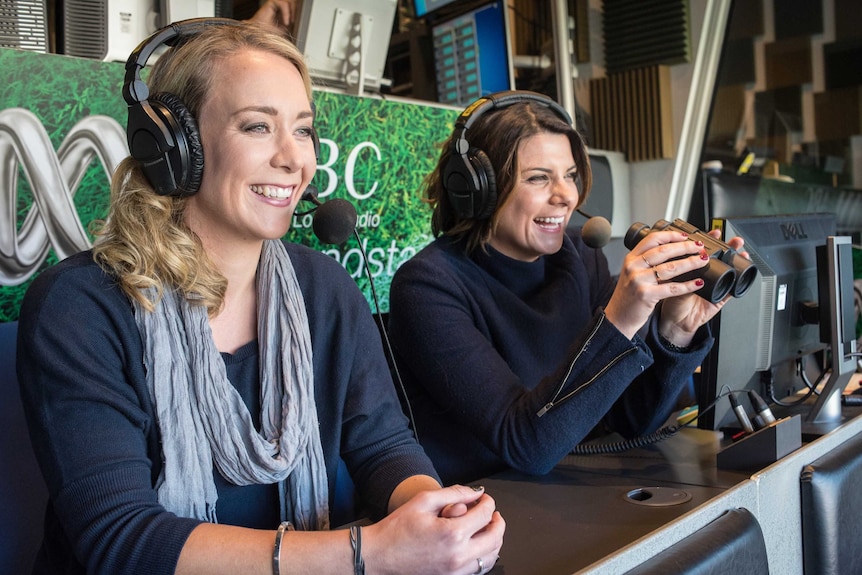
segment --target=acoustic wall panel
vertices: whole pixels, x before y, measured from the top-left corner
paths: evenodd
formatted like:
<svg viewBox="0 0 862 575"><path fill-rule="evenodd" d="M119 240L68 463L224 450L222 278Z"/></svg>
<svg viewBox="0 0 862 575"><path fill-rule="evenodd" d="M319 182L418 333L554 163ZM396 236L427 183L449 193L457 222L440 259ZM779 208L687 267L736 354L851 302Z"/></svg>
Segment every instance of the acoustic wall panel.
<svg viewBox="0 0 862 575"><path fill-rule="evenodd" d="M688 6L687 0L652 0L648 2L641 0L603 0L603 28L606 68L609 74L631 69L662 64L667 65L690 62L691 56L690 33Z"/></svg>
<svg viewBox="0 0 862 575"><path fill-rule="evenodd" d="M634 69L590 81L590 96L593 121L594 146L601 149L624 152L629 162L673 158L673 133L670 85L670 72L668 66L652 66L647 68Z"/></svg>

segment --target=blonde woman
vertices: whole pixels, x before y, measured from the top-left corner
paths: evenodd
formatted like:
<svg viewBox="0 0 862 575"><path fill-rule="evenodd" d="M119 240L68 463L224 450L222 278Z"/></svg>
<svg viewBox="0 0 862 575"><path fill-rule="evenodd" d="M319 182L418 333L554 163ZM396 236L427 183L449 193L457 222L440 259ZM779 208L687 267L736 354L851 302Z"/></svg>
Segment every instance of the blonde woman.
<svg viewBox="0 0 862 575"><path fill-rule="evenodd" d="M19 375L33 441L50 493L44 544L36 562L36 573L210 574L477 573L491 569L498 555L505 526L492 499L479 488L441 487L436 473L402 416L368 305L343 268L322 253L281 241L316 165L310 78L298 49L267 27L215 21L179 24L154 34L131 58L124 94L130 104L129 135L132 157L122 163L113 180L110 212L93 251L74 255L38 277L27 294L20 316ZM159 58L145 86L137 74L151 51L162 42L174 46ZM338 502L344 481L355 484L360 508ZM331 528L366 515L376 523L337 530Z"/></svg>

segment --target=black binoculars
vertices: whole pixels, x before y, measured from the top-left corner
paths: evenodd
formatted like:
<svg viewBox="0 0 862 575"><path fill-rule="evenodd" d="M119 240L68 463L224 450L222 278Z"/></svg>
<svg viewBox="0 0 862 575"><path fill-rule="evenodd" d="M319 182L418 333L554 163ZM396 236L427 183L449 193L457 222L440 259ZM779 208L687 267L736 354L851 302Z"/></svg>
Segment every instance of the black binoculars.
<svg viewBox="0 0 862 575"><path fill-rule="evenodd" d="M690 239L701 241L710 258L708 266L677 276L676 280L683 281L699 278L703 279L705 285L695 293L712 303L717 303L731 293L734 297L742 297L751 286L757 275L757 268L751 261L743 257L728 244L713 237L681 219L676 219L671 223L665 220L658 220L652 228L642 223L635 222L625 234L624 244L630 251L650 232L666 230L687 233Z"/></svg>

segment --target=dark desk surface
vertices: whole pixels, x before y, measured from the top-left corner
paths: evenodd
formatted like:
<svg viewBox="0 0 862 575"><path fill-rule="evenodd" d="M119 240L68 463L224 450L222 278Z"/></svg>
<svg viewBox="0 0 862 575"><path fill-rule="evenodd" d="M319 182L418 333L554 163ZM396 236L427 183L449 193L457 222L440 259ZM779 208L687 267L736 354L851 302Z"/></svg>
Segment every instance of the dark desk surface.
<svg viewBox="0 0 862 575"><path fill-rule="evenodd" d="M706 502L748 478L750 474L716 470L715 454L719 448L719 435L713 432L695 429L683 429L678 435L651 446L611 455L569 456L548 475L539 477L508 471L481 481L507 521L507 531L501 557L492 573L511 575L569 575L605 557Z"/></svg>
<svg viewBox="0 0 862 575"><path fill-rule="evenodd" d="M802 467L862 433L862 418L855 409L840 426L755 473L717 470L714 455L729 443L716 432L687 428L671 438L651 446L612 455L568 456L548 476L530 476L510 471L481 480L508 523L501 557L492 573L499 575L568 575L579 573L594 575L619 575L708 523L730 507L746 507L758 516L767 548L771 571L785 575L802 575L802 538L799 478Z"/></svg>

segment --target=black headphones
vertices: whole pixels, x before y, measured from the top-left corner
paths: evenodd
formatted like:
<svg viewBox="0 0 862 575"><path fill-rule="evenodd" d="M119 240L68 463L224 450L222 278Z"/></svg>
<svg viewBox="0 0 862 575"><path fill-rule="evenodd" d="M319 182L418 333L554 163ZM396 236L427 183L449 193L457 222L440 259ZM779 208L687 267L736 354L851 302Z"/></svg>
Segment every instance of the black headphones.
<svg viewBox="0 0 862 575"><path fill-rule="evenodd" d="M183 197L193 195L199 190L203 174L204 156L196 119L179 97L166 91L149 96L149 89L141 78L141 71L153 53L162 45L173 46L180 40L195 36L210 26L241 25L241 21L225 18L194 18L173 23L157 31L136 47L127 60L123 91L123 96L129 106L128 111L127 138L131 156L141 163L143 173L159 195ZM315 131L312 135L316 157L319 155L319 144Z"/></svg>
<svg viewBox="0 0 862 575"><path fill-rule="evenodd" d="M549 97L536 92L520 90L498 92L481 98L469 105L456 120L449 157L442 171L442 185L456 214L463 219L483 219L489 217L495 209L497 198L495 174L489 158L482 150L471 146L467 139L467 131L482 114L522 102L534 102L549 108L568 124L572 124L571 117L565 109Z"/></svg>

